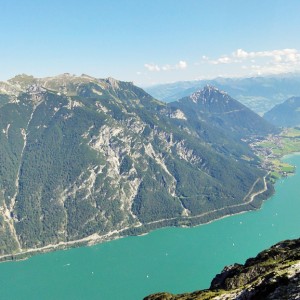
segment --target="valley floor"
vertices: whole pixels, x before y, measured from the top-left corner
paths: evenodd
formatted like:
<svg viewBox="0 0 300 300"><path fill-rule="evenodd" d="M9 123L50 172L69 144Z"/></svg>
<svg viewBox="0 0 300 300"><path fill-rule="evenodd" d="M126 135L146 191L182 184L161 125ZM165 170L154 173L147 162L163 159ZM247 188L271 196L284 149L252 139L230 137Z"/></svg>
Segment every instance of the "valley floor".
<svg viewBox="0 0 300 300"><path fill-rule="evenodd" d="M297 128L285 128L280 134L276 135L269 135L266 139L262 140L257 140L253 141L250 145L257 155L261 158L263 167L271 172L271 176L273 183L282 176L286 176L295 172L295 167L289 164L282 162L281 160L284 155L295 153L300 151L300 130L297 126Z"/></svg>

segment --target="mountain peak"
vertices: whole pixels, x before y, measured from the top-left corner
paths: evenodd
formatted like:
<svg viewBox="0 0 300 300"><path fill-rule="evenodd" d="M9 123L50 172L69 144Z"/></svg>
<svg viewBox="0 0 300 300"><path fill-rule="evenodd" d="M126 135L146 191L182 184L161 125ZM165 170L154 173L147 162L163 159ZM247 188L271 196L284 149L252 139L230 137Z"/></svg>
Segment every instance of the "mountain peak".
<svg viewBox="0 0 300 300"><path fill-rule="evenodd" d="M24 92L32 91L34 86L34 90L45 89L61 93L68 95L77 95L80 86L92 84L98 86L99 89L105 89L110 87L114 90L120 89L121 81L115 79L110 77L105 79L101 79L85 74L78 75L69 73L66 72L55 76L51 76L42 78L35 78L34 76L25 74L20 74L10 79L5 82L0 82L0 89L1 93L17 96L19 93Z"/></svg>
<svg viewBox="0 0 300 300"><path fill-rule="evenodd" d="M23 87L32 84L36 82L36 77L35 79L32 75L28 75L23 73L24 74L19 74L12 78L7 81L11 84L20 85L18 86Z"/></svg>
<svg viewBox="0 0 300 300"><path fill-rule="evenodd" d="M265 133L275 131L274 127L272 126L241 103L231 97L225 92L218 89L210 85L206 85L203 89L199 90L187 97L180 99L174 106L183 111L184 115L189 115L194 112L194 117L198 118L201 120L207 120L207 122L214 125L222 130L226 127L231 132L233 132L238 135L242 134L245 135L260 135Z"/></svg>
<svg viewBox="0 0 300 300"><path fill-rule="evenodd" d="M207 84L203 87L202 91L213 92L220 92L220 90L216 87L212 85L208 84Z"/></svg>
<svg viewBox="0 0 300 300"><path fill-rule="evenodd" d="M225 92L218 89L217 87L207 84L202 88L191 94L189 98L194 102L197 103L200 101L201 102L206 102L210 100L213 101L213 99L227 96L228 98L228 94Z"/></svg>
<svg viewBox="0 0 300 300"><path fill-rule="evenodd" d="M108 77L106 80L106 82L110 84L112 88L116 89L119 88L119 81L111 77Z"/></svg>

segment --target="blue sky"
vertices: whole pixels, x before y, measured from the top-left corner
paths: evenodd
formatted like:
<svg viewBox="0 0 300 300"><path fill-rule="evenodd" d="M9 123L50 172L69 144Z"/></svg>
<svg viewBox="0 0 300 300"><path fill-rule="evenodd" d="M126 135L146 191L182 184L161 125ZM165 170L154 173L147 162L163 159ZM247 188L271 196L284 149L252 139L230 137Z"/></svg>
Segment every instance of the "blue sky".
<svg viewBox="0 0 300 300"><path fill-rule="evenodd" d="M53 76L66 72L79 75L83 73L102 78L110 76L121 80L130 81L143 86L160 83L218 77L251 76L296 71L300 71L300 40L299 36L300 26L300 0L253 0L249 1L235 0L120 0L88 0L82 1L72 0L0 0L0 80L6 80L20 73L32 74L37 77Z"/></svg>

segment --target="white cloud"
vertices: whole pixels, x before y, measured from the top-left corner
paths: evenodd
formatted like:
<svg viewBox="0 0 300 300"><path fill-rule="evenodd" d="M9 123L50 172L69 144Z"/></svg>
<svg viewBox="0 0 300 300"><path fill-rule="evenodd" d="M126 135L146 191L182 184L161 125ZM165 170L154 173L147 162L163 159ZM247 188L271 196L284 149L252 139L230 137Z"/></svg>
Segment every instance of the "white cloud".
<svg viewBox="0 0 300 300"><path fill-rule="evenodd" d="M299 62L300 60L300 54L298 50L296 49L290 49L286 48L288 49L275 50L267 51L247 52L242 49L238 49L234 52L232 53L232 57L234 58L243 59L264 58L270 58L277 62L285 61L286 62Z"/></svg>
<svg viewBox="0 0 300 300"><path fill-rule="evenodd" d="M155 72L155 71L158 72L160 71L160 67L158 65L152 64L144 64L144 66L148 71Z"/></svg>
<svg viewBox="0 0 300 300"><path fill-rule="evenodd" d="M202 56L202 63L207 63L216 65L221 64L237 63L241 63L247 61L254 63L256 62L256 59L268 59L268 60L276 63L280 63L284 62L289 63L300 63L300 52L296 49L286 49L266 51L248 52L242 49L238 49L230 55L224 55L214 60L210 60L207 56Z"/></svg>
<svg viewBox="0 0 300 300"><path fill-rule="evenodd" d="M172 69L171 65L167 65L169 64L165 65L162 67L163 72L164 71L167 71Z"/></svg>
<svg viewBox="0 0 300 300"><path fill-rule="evenodd" d="M249 54L245 51L242 49L237 49L233 54L234 57L243 58L247 58Z"/></svg>
<svg viewBox="0 0 300 300"><path fill-rule="evenodd" d="M221 64L225 64L232 63L232 59L230 57L226 56L223 56L221 57L216 60L213 60L209 62L212 64L216 64L214 65Z"/></svg>
<svg viewBox="0 0 300 300"><path fill-rule="evenodd" d="M244 75L246 71L252 73L247 75L278 74L287 72L300 71L300 52L296 49L291 49L289 48L272 50L262 51L247 51L241 48L236 50L230 54L226 55L226 54L214 59L209 58L206 56L202 56L200 64L215 65L218 69L226 72L226 68L230 67L230 71L234 70Z"/></svg>
<svg viewBox="0 0 300 300"><path fill-rule="evenodd" d="M277 62L281 62L282 60L282 56L278 55L275 55L274 57L274 61Z"/></svg>
<svg viewBox="0 0 300 300"><path fill-rule="evenodd" d="M182 60L180 60L177 64L173 65L165 64L167 65L160 66L156 64L150 63L152 64L144 64L144 66L148 71L153 72L165 71L178 70L182 70L186 69L188 65L186 61Z"/></svg>
<svg viewBox="0 0 300 300"><path fill-rule="evenodd" d="M187 67L187 62L185 61L181 61L183 60L179 61L179 63L175 65L175 69L186 69Z"/></svg>
<svg viewBox="0 0 300 300"><path fill-rule="evenodd" d="M297 70L294 68L295 66L288 63L281 63L277 64L271 63L270 64L262 65L251 65L250 68L252 70L252 74L256 75L273 74L277 74L291 72Z"/></svg>

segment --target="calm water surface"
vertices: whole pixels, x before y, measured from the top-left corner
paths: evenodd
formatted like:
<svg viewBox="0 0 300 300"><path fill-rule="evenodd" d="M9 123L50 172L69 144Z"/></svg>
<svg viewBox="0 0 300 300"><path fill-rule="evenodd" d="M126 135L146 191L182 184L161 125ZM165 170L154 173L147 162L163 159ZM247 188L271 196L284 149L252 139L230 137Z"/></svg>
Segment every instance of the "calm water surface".
<svg viewBox="0 0 300 300"><path fill-rule="evenodd" d="M237 215L216 221L210 224L192 228L169 228L157 230L145 236L125 238L91 247L85 247L35 256L25 261L4 263L0 264L0 299L81 299L130 300L141 299L148 294L160 291L169 291L174 293L191 291L209 287L210 282L214 275L220 272L224 266L235 262L244 263L245 259L255 255L263 249L277 242L285 239L296 238L300 236L300 175L298 171L294 176L279 181L276 185L276 194L272 198L265 202L261 210ZM300 169L300 155L286 157L285 160L294 164Z"/></svg>

